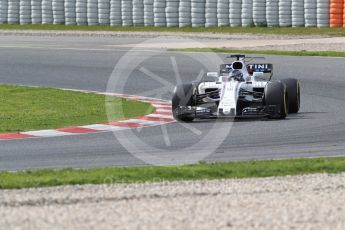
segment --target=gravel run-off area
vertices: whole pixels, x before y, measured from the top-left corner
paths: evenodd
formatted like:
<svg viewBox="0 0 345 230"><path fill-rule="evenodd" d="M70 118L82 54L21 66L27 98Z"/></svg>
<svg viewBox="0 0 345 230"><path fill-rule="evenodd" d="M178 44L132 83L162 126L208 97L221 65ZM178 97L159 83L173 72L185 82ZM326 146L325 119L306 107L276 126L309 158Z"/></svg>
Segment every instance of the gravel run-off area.
<svg viewBox="0 0 345 230"><path fill-rule="evenodd" d="M19 190L0 190L0 228L7 229L345 229L345 174L330 175L326 174L281 177L271 178L219 180L209 181L179 182L166 182L138 184L91 185Z"/></svg>
<svg viewBox="0 0 345 230"><path fill-rule="evenodd" d="M24 36L55 37L102 37L117 38L115 37L144 38L149 39L158 37L168 39L161 43L148 43L138 44L137 48L141 46L144 48L199 48L203 47L237 49L262 50L302 51L345 51L345 37L339 37L324 35L305 35L301 36L293 35L263 34L247 34L225 33L195 33L182 32L178 33L172 32L142 32L108 31L62 31L19 30L0 30L0 36ZM123 45L113 46L116 47L132 47L133 44ZM185 39L191 39L188 41Z"/></svg>

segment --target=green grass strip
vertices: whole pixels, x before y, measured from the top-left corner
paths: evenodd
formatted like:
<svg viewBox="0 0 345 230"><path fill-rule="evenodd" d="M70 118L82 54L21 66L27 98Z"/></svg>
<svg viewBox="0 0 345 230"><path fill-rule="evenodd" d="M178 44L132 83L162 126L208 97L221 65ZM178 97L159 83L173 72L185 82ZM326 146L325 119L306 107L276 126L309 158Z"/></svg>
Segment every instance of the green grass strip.
<svg viewBox="0 0 345 230"><path fill-rule="evenodd" d="M108 121L106 110L106 98L109 106L113 106L115 111L111 116L111 121L122 120L151 113L155 110L150 104L116 97L107 97L92 93L87 93L68 91L56 89L39 87L29 87L9 85L0 85L0 133L7 132L25 131L34 130L60 128L67 126L82 125L86 125L98 123L103 123Z"/></svg>
<svg viewBox="0 0 345 230"><path fill-rule="evenodd" d="M202 163L193 165L175 166L155 166L135 167L113 168L77 169L70 169L52 170L48 169L42 170L14 172L0 172L0 189L13 189L30 188L65 185L98 184L131 183L138 183L187 180L214 179L249 178L294 175L317 173L339 173L345 171L345 157L338 157L336 158L321 158L280 160L248 161L220 163Z"/></svg>
<svg viewBox="0 0 345 230"><path fill-rule="evenodd" d="M225 53L229 53L252 54L273 55L294 56L310 56L331 57L345 57L345 52L331 51L290 51L268 50L245 50L237 49L217 48L183 48L179 49L169 49L169 51L190 52L204 52Z"/></svg>
<svg viewBox="0 0 345 230"><path fill-rule="evenodd" d="M194 28L190 27L182 28L175 27L175 28L160 27L156 27L150 26L149 27L139 26L125 27L121 26L80 26L50 25L17 25L1 24L0 29L13 30L54 30L77 31L128 31L161 32L197 32L220 33L238 33L261 34L291 35L301 36L304 35L312 35L335 36L345 36L345 28L311 28L297 27L293 28L275 27L231 27L221 27L199 28Z"/></svg>

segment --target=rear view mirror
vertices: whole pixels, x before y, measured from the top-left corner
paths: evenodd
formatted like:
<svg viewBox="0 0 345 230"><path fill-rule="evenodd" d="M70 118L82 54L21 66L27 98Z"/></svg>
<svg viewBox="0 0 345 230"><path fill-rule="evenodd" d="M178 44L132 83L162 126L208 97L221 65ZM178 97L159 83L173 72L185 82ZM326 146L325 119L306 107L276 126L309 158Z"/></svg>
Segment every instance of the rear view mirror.
<svg viewBox="0 0 345 230"><path fill-rule="evenodd" d="M207 75L207 77L211 77L218 78L219 77L217 72L208 72Z"/></svg>
<svg viewBox="0 0 345 230"><path fill-rule="evenodd" d="M269 73L259 72L255 72L254 71L253 76L256 82L257 81L269 81L271 77L271 74Z"/></svg>

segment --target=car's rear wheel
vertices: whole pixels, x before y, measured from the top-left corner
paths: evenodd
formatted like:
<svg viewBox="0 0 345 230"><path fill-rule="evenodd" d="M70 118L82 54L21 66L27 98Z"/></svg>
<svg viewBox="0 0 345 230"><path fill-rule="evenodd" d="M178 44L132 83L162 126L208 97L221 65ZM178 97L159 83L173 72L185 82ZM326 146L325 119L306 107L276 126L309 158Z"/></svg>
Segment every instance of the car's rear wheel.
<svg viewBox="0 0 345 230"><path fill-rule="evenodd" d="M172 111L173 115L176 120L186 122L190 122L194 120L193 116L187 113L183 113L183 108L194 105L193 104L193 97L195 89L194 85L192 84L180 84L182 85L177 85L174 91L172 99Z"/></svg>
<svg viewBox="0 0 345 230"><path fill-rule="evenodd" d="M264 95L265 106L275 108L275 113L271 113L269 117L270 118L281 119L285 119L288 113L288 95L286 90L286 86L280 81L274 81L272 82L268 82L265 88Z"/></svg>
<svg viewBox="0 0 345 230"><path fill-rule="evenodd" d="M298 80L297 79L289 78L290 79L285 79L281 80L286 86L287 91L289 99L288 108L289 106L289 113L298 113L298 112L300 108L300 85Z"/></svg>

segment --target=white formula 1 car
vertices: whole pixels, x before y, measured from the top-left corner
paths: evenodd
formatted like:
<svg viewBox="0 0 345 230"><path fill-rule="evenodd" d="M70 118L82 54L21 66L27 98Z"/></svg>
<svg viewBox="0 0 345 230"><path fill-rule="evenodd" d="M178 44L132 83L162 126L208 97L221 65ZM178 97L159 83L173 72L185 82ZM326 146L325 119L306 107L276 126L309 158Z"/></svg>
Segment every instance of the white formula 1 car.
<svg viewBox="0 0 345 230"><path fill-rule="evenodd" d="M196 118L202 119L219 118L261 117L266 117L276 119L284 119L290 113L298 113L300 106L300 88L299 81L295 79L272 80L273 68L273 64L245 64L247 58L243 55L236 54L229 57L237 59L231 64L221 64L219 72L211 72L207 73L207 77L212 79L205 79L200 82L194 82L187 84L177 85L174 90L172 101L172 110L174 118L180 121L187 122L193 121Z"/></svg>

